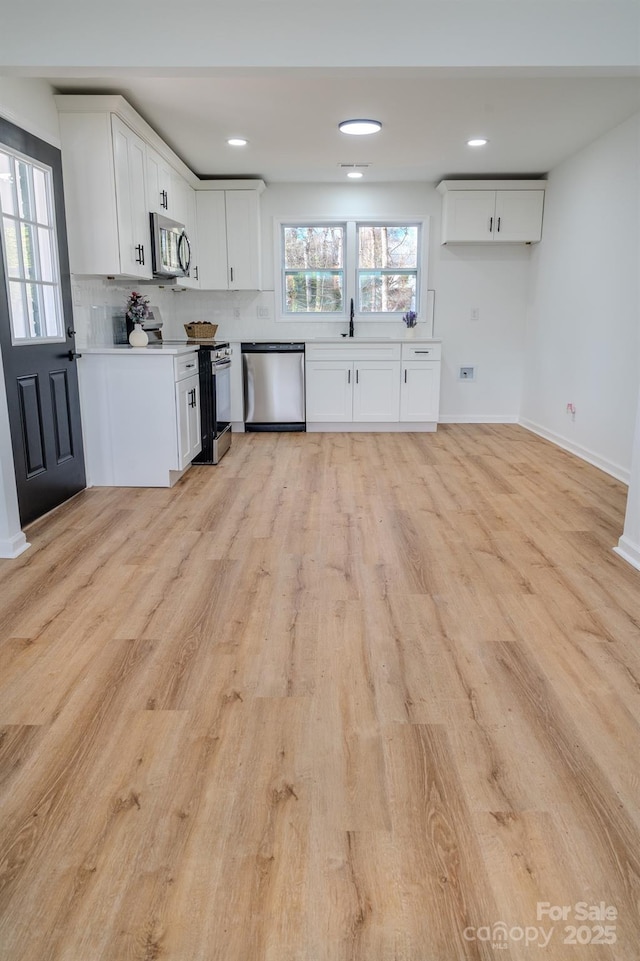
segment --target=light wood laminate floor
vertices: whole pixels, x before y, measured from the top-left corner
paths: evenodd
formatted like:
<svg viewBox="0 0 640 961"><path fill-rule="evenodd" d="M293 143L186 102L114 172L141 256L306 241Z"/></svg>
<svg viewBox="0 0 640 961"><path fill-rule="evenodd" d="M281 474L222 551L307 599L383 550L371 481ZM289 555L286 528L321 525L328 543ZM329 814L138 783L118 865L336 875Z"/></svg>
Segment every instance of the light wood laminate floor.
<svg viewBox="0 0 640 961"><path fill-rule="evenodd" d="M611 552L622 530L626 488L604 474L516 426L441 426L436 434L239 434L219 467L194 467L173 490L90 489L28 530L32 548L16 561L0 561L2 824L0 958L4 961L457 961L494 958L551 961L637 961L640 957L640 574ZM581 920L577 902L611 907L617 918ZM569 910L565 922L536 916L538 902Z"/></svg>

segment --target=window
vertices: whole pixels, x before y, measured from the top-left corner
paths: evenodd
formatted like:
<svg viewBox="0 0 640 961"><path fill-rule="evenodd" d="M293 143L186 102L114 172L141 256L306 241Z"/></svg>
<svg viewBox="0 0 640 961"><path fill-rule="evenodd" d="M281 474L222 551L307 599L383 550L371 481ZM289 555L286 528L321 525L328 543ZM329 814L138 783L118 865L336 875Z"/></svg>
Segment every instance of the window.
<svg viewBox="0 0 640 961"><path fill-rule="evenodd" d="M280 320L330 320L343 321L348 315L350 302L353 297L356 316L362 320L375 321L395 320L411 309L425 320L429 320L426 299L426 273L423 262L423 253L426 249L427 221L422 219L405 220L361 220L324 222L319 218L315 221L294 223L276 221L280 254L276 291L280 291Z"/></svg>
<svg viewBox="0 0 640 961"><path fill-rule="evenodd" d="M282 241L284 272L284 303L286 313L294 314L303 313L340 313L344 311L344 226L336 224L301 226L283 226Z"/></svg>
<svg viewBox="0 0 640 961"><path fill-rule="evenodd" d="M47 340L64 340L55 218L54 214L51 169L28 160L2 147L0 151L0 193L1 237L4 251L13 343L29 343Z"/></svg>
<svg viewBox="0 0 640 961"><path fill-rule="evenodd" d="M363 313L401 313L416 309L418 285L418 249L419 231L416 225L357 224L358 270L358 312Z"/></svg>

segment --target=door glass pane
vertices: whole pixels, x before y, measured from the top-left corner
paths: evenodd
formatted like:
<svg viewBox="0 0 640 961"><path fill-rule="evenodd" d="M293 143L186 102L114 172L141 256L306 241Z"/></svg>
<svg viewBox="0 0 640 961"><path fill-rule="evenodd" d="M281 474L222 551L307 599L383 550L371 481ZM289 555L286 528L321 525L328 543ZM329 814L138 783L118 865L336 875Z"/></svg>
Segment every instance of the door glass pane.
<svg viewBox="0 0 640 961"><path fill-rule="evenodd" d="M15 214L14 185L12 167L12 158L4 152L0 151L0 207L5 214Z"/></svg>
<svg viewBox="0 0 640 961"><path fill-rule="evenodd" d="M34 167L33 173L36 214L36 219L39 224L49 225L49 209L47 193L47 182L45 172L38 168Z"/></svg>
<svg viewBox="0 0 640 961"><path fill-rule="evenodd" d="M300 271L286 274L286 312L341 312L343 308L343 278L341 272L319 271Z"/></svg>
<svg viewBox="0 0 640 961"><path fill-rule="evenodd" d="M364 272L359 273L359 310L363 312L404 312L415 308L416 298L416 274L395 274Z"/></svg>
<svg viewBox="0 0 640 961"><path fill-rule="evenodd" d="M36 241L35 228L27 224L22 223L22 250L24 271L27 279L36 279L37 275L36 264Z"/></svg>
<svg viewBox="0 0 640 961"><path fill-rule="evenodd" d="M26 290L27 305L29 324L29 332L32 337L40 338L46 335L46 330L43 325L42 309L39 296L40 287L35 284L28 284L24 286Z"/></svg>
<svg viewBox="0 0 640 961"><path fill-rule="evenodd" d="M286 269L294 269L298 268L319 270L340 269L343 265L343 237L344 231L341 226L329 225L320 226L294 226L284 227L284 265Z"/></svg>
<svg viewBox="0 0 640 961"><path fill-rule="evenodd" d="M9 286L11 309L13 334L15 339L22 339L29 336L24 299L24 285L19 282L10 282Z"/></svg>
<svg viewBox="0 0 640 961"><path fill-rule="evenodd" d="M418 226L396 225L358 225L359 268L417 268L418 232Z"/></svg>
<svg viewBox="0 0 640 961"><path fill-rule="evenodd" d="M56 279L54 275L54 269L51 244L52 244L53 238L51 231L47 228L38 228L38 245L40 257L40 280L47 282L52 282Z"/></svg>
<svg viewBox="0 0 640 961"><path fill-rule="evenodd" d="M9 278L15 278L20 277L20 262L18 245L17 226L17 222L8 218L4 218L3 222L4 238L4 248L6 263L6 267Z"/></svg>
<svg viewBox="0 0 640 961"><path fill-rule="evenodd" d="M46 329L43 336L52 337L58 336L60 327L59 320L59 305L56 288L52 286L44 286L41 287L44 311L44 317L46 320Z"/></svg>
<svg viewBox="0 0 640 961"><path fill-rule="evenodd" d="M29 171L30 165L23 161L16 161L17 186L18 202L18 211L21 218L27 220L33 220L32 198L31 197Z"/></svg>

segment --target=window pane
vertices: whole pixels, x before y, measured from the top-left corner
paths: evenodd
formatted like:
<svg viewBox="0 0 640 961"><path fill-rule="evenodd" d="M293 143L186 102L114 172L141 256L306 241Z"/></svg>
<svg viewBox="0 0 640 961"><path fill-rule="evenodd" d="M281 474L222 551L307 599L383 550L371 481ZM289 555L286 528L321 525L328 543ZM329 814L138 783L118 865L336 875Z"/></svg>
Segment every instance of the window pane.
<svg viewBox="0 0 640 961"><path fill-rule="evenodd" d="M34 219L33 215L31 194L29 180L29 173L30 165L25 162L16 160L15 166L17 177L17 187L19 216L26 220L30 220Z"/></svg>
<svg viewBox="0 0 640 961"><path fill-rule="evenodd" d="M42 296L44 307L44 315L46 322L46 328L44 332L44 336L51 337L62 336L59 312L59 306L57 294L57 288L45 286L42 289Z"/></svg>
<svg viewBox="0 0 640 961"><path fill-rule="evenodd" d="M285 278L286 286L286 312L341 312L343 308L343 279L341 273L313 271L300 271L295 273L288 273Z"/></svg>
<svg viewBox="0 0 640 961"><path fill-rule="evenodd" d="M11 159L7 154L0 151L0 207L5 214L15 214L15 206L13 184L12 164Z"/></svg>
<svg viewBox="0 0 640 961"><path fill-rule="evenodd" d="M40 261L40 279L44 281L51 282L55 282L52 249L51 245L53 239L52 232L47 228L38 228L39 255Z"/></svg>
<svg viewBox="0 0 640 961"><path fill-rule="evenodd" d="M20 266L18 246L17 222L3 217L3 223L4 243L6 259L6 267L7 273L10 278L15 278L20 277Z"/></svg>
<svg viewBox="0 0 640 961"><path fill-rule="evenodd" d="M14 339L23 339L29 336L25 307L23 296L24 292L24 286L19 282L12 282L9 284L10 292L11 310L12 330Z"/></svg>
<svg viewBox="0 0 640 961"><path fill-rule="evenodd" d="M418 226L405 226L393 225L389 226L359 225L358 230L359 262L359 268L417 268L418 232Z"/></svg>
<svg viewBox="0 0 640 961"><path fill-rule="evenodd" d="M23 223L21 226L23 263L25 275L28 279L37 279L37 271L36 267L37 263L36 252L36 237L35 228L29 225Z"/></svg>
<svg viewBox="0 0 640 961"><path fill-rule="evenodd" d="M343 228L339 226L326 225L324 226L301 226L284 228L284 265L286 269L312 269L321 270L340 269L343 265Z"/></svg>
<svg viewBox="0 0 640 961"><path fill-rule="evenodd" d="M370 273L360 272L359 277L359 311L364 312L404 312L415 309L416 297L416 274L402 274Z"/></svg>
<svg viewBox="0 0 640 961"><path fill-rule="evenodd" d="M45 172L34 166L33 172L34 182L34 189L36 209L36 218L38 223L46 225L50 224L47 194L47 180Z"/></svg>
<svg viewBox="0 0 640 961"><path fill-rule="evenodd" d="M40 289L38 285L34 284L25 284L30 336L38 338L46 335L46 329L43 323L43 313L39 295Z"/></svg>

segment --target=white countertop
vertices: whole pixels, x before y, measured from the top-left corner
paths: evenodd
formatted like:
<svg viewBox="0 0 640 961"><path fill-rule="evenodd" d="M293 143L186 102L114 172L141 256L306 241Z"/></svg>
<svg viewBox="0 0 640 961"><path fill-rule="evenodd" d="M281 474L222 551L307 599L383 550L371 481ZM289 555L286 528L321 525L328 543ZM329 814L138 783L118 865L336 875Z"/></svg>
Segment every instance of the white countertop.
<svg viewBox="0 0 640 961"><path fill-rule="evenodd" d="M142 355L152 356L167 355L180 355L193 353L199 350L199 345L192 344L188 345L175 345L155 344L142 347L132 347L126 343L121 345L93 346L79 349L79 354L119 355L128 354L139 356Z"/></svg>

